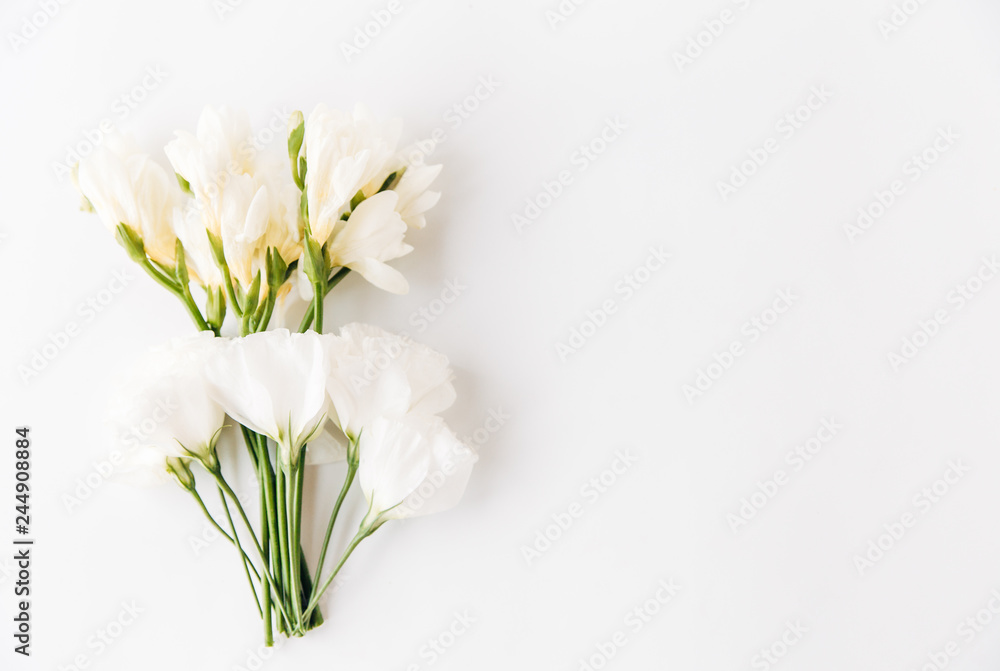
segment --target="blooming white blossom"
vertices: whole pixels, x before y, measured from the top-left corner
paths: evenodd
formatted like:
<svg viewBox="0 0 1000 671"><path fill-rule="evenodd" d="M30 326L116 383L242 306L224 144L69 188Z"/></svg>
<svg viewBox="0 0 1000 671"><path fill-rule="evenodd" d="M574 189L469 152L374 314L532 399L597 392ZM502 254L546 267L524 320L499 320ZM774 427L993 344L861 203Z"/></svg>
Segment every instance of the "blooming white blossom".
<svg viewBox="0 0 1000 671"><path fill-rule="evenodd" d="M138 449L142 451L142 461L149 462L153 449L164 458L194 458L211 468L216 464L215 445L224 422L224 410L210 397L203 373L206 361L212 357L218 344L211 332L200 332L187 337L174 340L165 347L154 350L139 363L112 399L110 417L111 424L122 445L121 451L128 453Z"/></svg>
<svg viewBox="0 0 1000 671"><path fill-rule="evenodd" d="M348 267L362 275L367 281L380 288L395 294L405 294L408 290L408 282L400 272L385 263L409 253L414 248L402 241L408 227L395 208L399 197L394 191L388 190L373 196L360 203L352 212L347 220L339 222L328 240L328 252L332 267Z"/></svg>
<svg viewBox="0 0 1000 671"><path fill-rule="evenodd" d="M301 252L298 212L299 193L287 168L276 160L259 153L253 144L248 115L224 107L217 110L207 106L200 117L196 135L178 130L177 137L166 146L165 150L177 173L188 182L194 199L184 221L185 238L201 244L199 238L207 239L206 230L221 239L226 262L235 281L246 289L259 271L262 275L262 296L266 289L266 252L269 247L276 249L286 263L296 260Z"/></svg>
<svg viewBox="0 0 1000 671"><path fill-rule="evenodd" d="M398 119L379 124L365 106L358 104L352 114L329 109L320 103L305 121L304 141L307 170L305 182L311 232L313 238L322 245L328 240L340 221L340 217L359 190L367 197L374 195L391 172L388 166L394 159L401 126Z"/></svg>
<svg viewBox="0 0 1000 671"><path fill-rule="evenodd" d="M320 431L327 418L329 402L326 390L328 363L322 336L314 332L291 333L284 328L225 341L206 365L206 376L213 397L231 417L252 430L270 438L278 444L281 463L287 469L297 464L302 447Z"/></svg>
<svg viewBox="0 0 1000 671"><path fill-rule="evenodd" d="M437 177L442 169L442 165L414 165L406 168L398 182L392 189L398 196L396 209L405 223L412 228L423 229L427 223L424 214L436 204L440 198L441 193L427 190L430 185Z"/></svg>
<svg viewBox="0 0 1000 671"><path fill-rule="evenodd" d="M477 458L475 452L458 440L439 417L411 414L401 419L378 418L368 424L360 438L358 479L370 506L366 523L380 523L389 519L398 519L444 511L457 504L465 490L473 466Z"/></svg>
<svg viewBox="0 0 1000 671"><path fill-rule="evenodd" d="M179 206L180 191L173 179L169 178L165 170L148 155L140 152L130 137L111 135L91 154L80 161L76 178L78 187L109 230L114 233L122 223L142 238L146 253L150 259L169 267L174 265L176 236L173 230L175 211Z"/></svg>
<svg viewBox="0 0 1000 671"><path fill-rule="evenodd" d="M328 389L333 409L332 418L346 436L355 441L371 421L379 417L401 418L408 414L427 416L440 414L454 403L456 395L452 382L453 376L447 357L404 336L393 334L371 325L353 323L342 327L338 338L327 338L326 343L331 364Z"/></svg>

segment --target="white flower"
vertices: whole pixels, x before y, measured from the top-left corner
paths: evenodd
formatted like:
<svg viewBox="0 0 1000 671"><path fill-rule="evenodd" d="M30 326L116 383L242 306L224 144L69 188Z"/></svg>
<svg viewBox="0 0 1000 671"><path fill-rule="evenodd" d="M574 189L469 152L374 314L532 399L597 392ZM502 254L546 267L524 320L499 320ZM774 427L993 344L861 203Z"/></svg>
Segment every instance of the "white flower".
<svg viewBox="0 0 1000 671"><path fill-rule="evenodd" d="M224 107L217 109L207 106L200 115L195 134L185 131L176 131L176 138L165 146L165 152L176 173L187 181L194 196L199 199L208 200L217 197L230 177L248 173L254 153L249 118L246 112Z"/></svg>
<svg viewBox="0 0 1000 671"><path fill-rule="evenodd" d="M328 388L333 408L332 419L349 438L355 441L369 423L379 417L401 418L409 414L428 416L443 412L455 402L456 394L451 381L453 376L447 357L406 337L390 333L374 326L355 323L342 327L339 338L328 338L326 342L331 363Z"/></svg>
<svg viewBox="0 0 1000 671"><path fill-rule="evenodd" d="M424 214L436 204L440 198L441 193L427 190L431 183L435 180L442 169L441 165L428 166L424 165L408 166L393 190L398 196L396 209L405 223L412 228L423 229L427 223Z"/></svg>
<svg viewBox="0 0 1000 671"><path fill-rule="evenodd" d="M210 332L200 332L188 337L174 340L166 346L153 351L136 366L127 382L119 388L112 400L110 421L126 453L139 448L148 456L153 449L165 458L195 458L210 468L216 464L215 445L224 421L224 411L210 396L203 374L204 362L213 355L218 343Z"/></svg>
<svg viewBox="0 0 1000 671"><path fill-rule="evenodd" d="M224 281L223 276L215 261L207 233L203 225L201 215L194 207L176 210L174 221L174 229L184 248L186 265L191 279L206 289L222 287Z"/></svg>
<svg viewBox="0 0 1000 671"><path fill-rule="evenodd" d="M375 286L395 294L405 294L408 290L408 284L404 276L397 270L389 266L385 262L408 254L413 248L402 241L408 227L395 209L399 196L393 191L389 190L370 197L359 204L346 221L341 221L330 236L327 249L332 267L348 267L360 274Z"/></svg>
<svg viewBox="0 0 1000 671"><path fill-rule="evenodd" d="M244 288L249 287L257 273L261 272L261 297L266 293L266 252L269 247L274 247L288 264L297 259L301 251L298 217L298 191L285 165L260 155L253 146L248 115L225 108L216 110L207 106L200 117L196 135L180 131L165 149L177 173L189 182L194 201L185 221L186 238L196 240L199 235L206 238L205 229L222 240L225 259L233 278Z"/></svg>
<svg viewBox="0 0 1000 671"><path fill-rule="evenodd" d="M142 238L145 250L150 259L169 267L174 265L176 235L173 230L174 211L179 207L179 189L163 168L145 154L139 152L131 138L111 135L91 154L80 161L77 177L78 187L111 232L115 233L120 223L124 224Z"/></svg>
<svg viewBox="0 0 1000 671"><path fill-rule="evenodd" d="M352 115L336 110L330 110L321 103L311 113L305 123L304 140L307 169L305 182L312 236L322 245L327 241L353 197L361 190L365 196L374 195L391 172L387 167L394 157L401 126L397 119L383 124L378 123L367 108L359 104Z"/></svg>
<svg viewBox="0 0 1000 671"><path fill-rule="evenodd" d="M302 447L319 431L326 420L329 402L326 391L327 359L321 336L315 332L291 333L283 328L226 341L207 364L206 373L212 394L230 416L251 430L269 437L278 444L281 463L287 470L296 464Z"/></svg>
<svg viewBox="0 0 1000 671"><path fill-rule="evenodd" d="M398 519L439 512L453 507L461 498L477 457L472 450L460 442L439 417L409 415L401 419L378 418L369 424L360 438L358 476L361 487L370 505L365 524L379 524L389 519Z"/></svg>

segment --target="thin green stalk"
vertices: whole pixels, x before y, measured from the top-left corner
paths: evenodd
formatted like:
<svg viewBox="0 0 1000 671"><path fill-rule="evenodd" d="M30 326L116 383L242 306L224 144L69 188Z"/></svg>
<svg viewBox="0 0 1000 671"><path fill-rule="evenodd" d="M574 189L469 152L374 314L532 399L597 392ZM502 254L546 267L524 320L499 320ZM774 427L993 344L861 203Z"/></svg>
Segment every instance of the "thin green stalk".
<svg viewBox="0 0 1000 671"><path fill-rule="evenodd" d="M270 537L265 496L265 479L261 470L262 466L260 460L256 458L256 452L251 448L249 439L246 444L257 469L260 501L260 520L262 549L269 548ZM273 632L271 615L272 607L271 597L272 593L269 586L262 584L263 592L263 608L262 617L264 626L265 646L269 647L273 646ZM264 570L269 570L269 563L266 556ZM247 429L243 426L245 439L247 439ZM256 447L256 440L254 440L254 447Z"/></svg>
<svg viewBox="0 0 1000 671"><path fill-rule="evenodd" d="M179 295L180 288L176 281L160 272L148 259L139 263L139 264L153 279L173 293Z"/></svg>
<svg viewBox="0 0 1000 671"><path fill-rule="evenodd" d="M276 505L276 493L275 474L270 462L267 449L267 438L258 435L257 447L259 451L258 459L264 478L263 490L268 521L270 554L272 570L272 575L280 577L284 576L284 569L279 548L280 542L280 533ZM284 584L283 580L280 584L281 589L275 591L277 602L285 602Z"/></svg>
<svg viewBox="0 0 1000 671"><path fill-rule="evenodd" d="M331 574L321 588L314 593L307 608L303 614L303 619L307 619L318 604L319 600L332 583L339 572L356 547L366 538L379 528L377 525L363 525L353 539L346 549L344 554Z"/></svg>
<svg viewBox="0 0 1000 671"><path fill-rule="evenodd" d="M323 319L324 301L326 294L324 284L322 281L314 285L314 303L313 307L314 317L314 322L313 327L316 332L322 333L323 325Z"/></svg>
<svg viewBox="0 0 1000 671"><path fill-rule="evenodd" d="M265 331L268 325L272 314L276 299L273 292L271 292L266 301L263 314L259 320L254 326L254 331L257 332Z"/></svg>
<svg viewBox="0 0 1000 671"><path fill-rule="evenodd" d="M181 284L179 296L187 308L192 318L201 331L211 331L215 334L215 329L208 325L196 304L190 292L189 284Z"/></svg>
<svg viewBox="0 0 1000 671"><path fill-rule="evenodd" d="M301 547L299 542L301 529L302 477L304 469L300 461L292 470L288 478L291 485L286 493L289 498L287 510L289 518L288 526L289 532L288 536L289 552L292 567L299 567L301 559ZM299 630L303 627L301 592L298 576L292 576L290 583L292 602L291 608L297 619L296 625Z"/></svg>
<svg viewBox="0 0 1000 671"><path fill-rule="evenodd" d="M258 540L253 532L252 526L244 510L237 497L228 484L221 476L221 472L212 472L217 482L235 504L244 524L250 532L256 549L263 566L268 564ZM273 578L268 571L264 570L261 574L265 577L272 588L276 589ZM283 617L290 622L287 612L279 601L277 605Z"/></svg>
<svg viewBox="0 0 1000 671"><path fill-rule="evenodd" d="M278 535L278 546L280 554L281 568L281 580L284 587L284 602L286 606L290 606L289 591L293 584L290 578L290 559L288 555L288 547L287 540L288 536L287 521L287 498L283 468L279 466L275 468L276 485L276 492Z"/></svg>
<svg viewBox="0 0 1000 671"><path fill-rule="evenodd" d="M298 328L298 333L303 333L308 330L312 323L314 316L314 308L311 302Z"/></svg>
<svg viewBox="0 0 1000 671"><path fill-rule="evenodd" d="M337 517L348 492L353 482L358 466L349 459L348 462L348 470L343 485L332 512L325 535L316 569L315 583L319 584L325 560Z"/></svg>
<svg viewBox="0 0 1000 671"><path fill-rule="evenodd" d="M222 488L218 486L218 492L229 523L233 539L240 553L246 577L251 589L260 616L263 617L263 610L254 585L249 569L252 565L249 561L240 543L233 519ZM260 575L257 574L257 579L260 580ZM268 591L265 585L264 590ZM253 573L257 573L255 569Z"/></svg>
<svg viewBox="0 0 1000 671"><path fill-rule="evenodd" d="M196 490L189 490L201 509L204 513L214 528L227 540L235 547L239 549L246 561L250 559L238 544L214 519L208 510L204 502ZM260 575L251 561L250 566L258 580L260 580Z"/></svg>
<svg viewBox="0 0 1000 671"><path fill-rule="evenodd" d="M223 274L224 282L224 286L227 296L227 298L234 312L238 318L242 319L243 315L243 311L237 299L230 271L227 264L223 264L221 269Z"/></svg>

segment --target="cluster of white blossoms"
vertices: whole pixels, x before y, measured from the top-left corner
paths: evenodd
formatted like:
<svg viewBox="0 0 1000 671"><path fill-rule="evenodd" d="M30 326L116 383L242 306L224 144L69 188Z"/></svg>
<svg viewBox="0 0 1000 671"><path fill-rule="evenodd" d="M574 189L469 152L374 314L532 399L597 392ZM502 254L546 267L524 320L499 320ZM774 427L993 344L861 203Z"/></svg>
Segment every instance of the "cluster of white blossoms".
<svg viewBox="0 0 1000 671"><path fill-rule="evenodd" d="M447 510L461 499L477 455L457 438L439 415L456 401L448 358L407 338L364 324L348 324L336 334L323 332L324 303L330 291L351 271L383 290L405 294L408 281L388 263L413 250L404 240L408 229L425 227L425 214L440 197L429 189L441 166L408 165L397 150L399 123L378 123L362 105L349 115L320 105L306 118L296 111L289 120L288 158L267 155L254 144L248 116L226 108L204 110L194 134L179 130L164 150L177 179L127 138L112 137L78 166L77 183L88 209L94 210L136 263L181 300L200 332L150 352L121 387L111 403L111 426L117 436L127 437L120 478L140 483L175 482L192 495L213 525L235 546L264 624L266 644L272 645L274 632L297 637L322 623L318 602L357 545L388 521ZM311 571L302 550L303 493L308 464L346 461L346 477L330 514L317 565ZM216 448L224 432L240 433L259 484L260 520L254 524L225 478L231 467ZM343 502L356 481L368 506L338 564L324 573L325 558ZM297 332L267 327L292 297L309 302ZM206 483L219 491L228 528L223 528L205 505L198 488ZM238 531L231 506L243 524Z"/></svg>
<svg viewBox="0 0 1000 671"><path fill-rule="evenodd" d="M319 105L306 120L299 111L289 117L288 160L257 148L248 115L226 108L205 108L194 133L179 130L164 150L177 179L129 138L112 135L78 165L75 179L88 207L94 210L128 252L148 273L182 299L200 328L219 332L228 307L241 321L241 333L265 330L276 301L295 284L306 300L325 293L350 270L379 288L398 294L407 293L408 282L389 262L413 250L404 240L408 230L425 226L425 214L441 195L429 189L442 166L408 165L403 157L413 153L397 150L400 128L398 121L380 123L360 104L351 115ZM188 287L191 282L205 290L205 311L199 311Z"/></svg>
<svg viewBox="0 0 1000 671"><path fill-rule="evenodd" d="M346 460L356 472L370 509L361 526L379 525L385 521L442 511L455 505L463 493L477 455L459 440L438 415L454 403L456 394L447 357L409 339L367 324L344 325L339 334L294 333L282 328L228 340L202 331L151 351L118 390L112 402L111 422L115 435L126 436L129 428L143 423L163 399L171 399L171 409L154 428L120 448L128 457L123 471L137 481L166 482L172 477L190 486L189 463L196 462L211 474L220 468L216 445L229 417L242 426L273 441L277 454L277 466L287 475L297 471L310 444L315 441L320 452L309 464Z"/></svg>

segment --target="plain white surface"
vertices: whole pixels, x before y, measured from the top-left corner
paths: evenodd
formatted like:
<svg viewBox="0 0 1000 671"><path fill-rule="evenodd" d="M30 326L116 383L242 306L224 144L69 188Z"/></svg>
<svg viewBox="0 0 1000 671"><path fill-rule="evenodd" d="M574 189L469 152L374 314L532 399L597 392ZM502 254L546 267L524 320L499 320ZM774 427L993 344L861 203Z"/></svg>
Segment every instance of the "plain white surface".
<svg viewBox="0 0 1000 671"><path fill-rule="evenodd" d="M396 264L412 282L410 295L393 298L351 277L327 302L329 325L360 319L412 334L449 355L457 370L460 401L447 417L461 435L472 435L497 410L510 417L487 439L464 502L450 513L389 526L360 547L326 611L327 625L262 662L265 669L579 669L601 649L614 653L605 669L763 669L762 647L785 653L776 668L918 670L954 640L948 668L980 671L1000 664L1000 625L986 607L1000 583L1000 492L997 475L1000 279L986 282L961 309L953 291L998 252L1000 9L985 0L906 2L916 13L886 39L878 27L894 13L892 1L585 2L553 29L546 15L558 2L399 1L400 12L349 63L340 46L388 3L241 2L223 16L210 0L147 3L101 0L68 3L16 52L9 39L44 3L15 0L0 8L2 241L0 263L5 298L3 432L27 423L34 438L34 653L26 664L11 652L12 579L8 550L0 552L2 668L177 669L254 669L262 634L235 557L219 542L194 550L204 522L181 490L140 491L104 483L70 513L65 503L109 450L101 424L112 379L148 347L192 328L175 300L135 270L95 217L77 212L74 189L52 171L71 146L110 117L157 154L176 128L191 128L205 103L243 106L261 128L283 111L366 101L380 116L402 116L409 141L447 132L432 157L446 166L437 186L445 193L410 255ZM883 216L851 244L843 228L898 178L906 188ZM780 468L789 480L746 525L733 532L727 518ZM771 137L777 150L725 203L716 184ZM681 390L736 340L744 353L692 404ZM17 369L72 321L80 330L39 375L24 383ZM562 362L555 348L609 299L617 309L579 351ZM912 360L895 371L887 357L941 309L947 320ZM573 182L520 234L511 221L564 170ZM844 427L799 471L786 456L832 417ZM333 466L315 472L312 559L320 526L341 473ZM855 559L908 512L915 523L861 576ZM615 285L645 262L652 245L672 256L628 301ZM732 21L680 72L673 56L726 9ZM576 503L580 514L536 561L526 562L522 549ZM915 182L906 165L949 127L959 137ZM450 279L466 288L422 333L410 316L439 297ZM794 293L794 304L754 340L742 325L770 307L779 290ZM639 631L628 615L656 593L662 579L681 588ZM831 95L790 137L775 124L808 100L814 86ZM578 150L617 117L626 127L584 171ZM597 498L585 486L613 466L617 449L638 458ZM460 125L448 111L474 93L482 77L500 83ZM124 267L135 278L98 313L84 309ZM13 454L0 459L1 518L12 523ZM956 459L969 468L933 505L922 496ZM142 82L148 67L166 74L133 110L120 100ZM476 621L456 639L445 633L465 611ZM123 602L143 611L120 631ZM102 647L97 633L109 628L120 635ZM430 639L449 644L432 660Z"/></svg>

